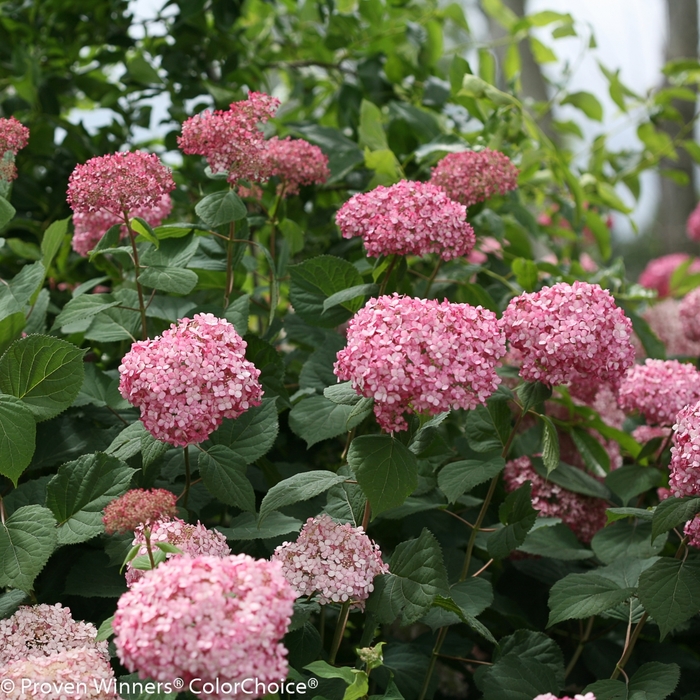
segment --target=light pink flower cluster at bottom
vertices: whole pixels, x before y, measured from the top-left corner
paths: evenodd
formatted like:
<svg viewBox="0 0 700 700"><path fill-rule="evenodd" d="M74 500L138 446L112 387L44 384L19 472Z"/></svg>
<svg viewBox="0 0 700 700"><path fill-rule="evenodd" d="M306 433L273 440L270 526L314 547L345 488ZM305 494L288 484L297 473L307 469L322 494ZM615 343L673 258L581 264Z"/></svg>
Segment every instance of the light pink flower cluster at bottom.
<svg viewBox="0 0 700 700"><path fill-rule="evenodd" d="M572 699L570 696L565 696L560 698L550 693L542 694L537 696L532 700L596 700L595 695L591 692L584 695L580 694L576 694Z"/></svg>

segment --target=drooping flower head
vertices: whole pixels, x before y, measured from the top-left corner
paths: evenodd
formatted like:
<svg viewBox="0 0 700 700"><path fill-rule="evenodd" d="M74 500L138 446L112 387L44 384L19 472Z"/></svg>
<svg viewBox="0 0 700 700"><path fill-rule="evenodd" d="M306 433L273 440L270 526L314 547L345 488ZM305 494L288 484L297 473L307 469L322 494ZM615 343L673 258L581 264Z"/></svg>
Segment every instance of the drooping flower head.
<svg viewBox="0 0 700 700"><path fill-rule="evenodd" d="M648 423L664 426L669 426L673 424L679 411L686 405L697 403L700 399L700 373L693 365L672 360L649 359L642 365L636 365L629 369L619 387L618 400L621 407L627 411L636 411L643 415Z"/></svg>
<svg viewBox="0 0 700 700"><path fill-rule="evenodd" d="M630 321L616 304L610 293L597 285L577 281L573 284L559 283L535 293L525 293L511 300L502 317L502 326L511 345L522 353L520 376L528 381L539 381L548 385L589 384L593 396L601 384L607 383L614 387L618 385L628 367L634 362L634 349L630 341L632 326Z"/></svg>
<svg viewBox="0 0 700 700"><path fill-rule="evenodd" d="M156 338L134 343L119 367L120 377L119 390L124 398L141 409L141 421L154 437L170 444L182 446L202 442L219 426L224 418L234 419L250 408L260 404L262 388L258 381L260 371L245 358L246 343L230 323L211 314L195 314L193 319L182 319Z"/></svg>
<svg viewBox="0 0 700 700"><path fill-rule="evenodd" d="M288 667L285 648L280 642L288 627L296 595L281 573L281 563L254 559L244 554L222 558L206 556L196 558L176 557L150 571L120 598L113 623L117 653L120 660L130 671L138 671L141 677L170 682L177 677L183 678L185 685L199 677L203 683L218 679L232 683L252 678L265 684L285 678ZM208 697L241 699L261 697L253 683L248 694L239 688L230 692L213 693Z"/></svg>
<svg viewBox="0 0 700 700"><path fill-rule="evenodd" d="M641 285L649 289L656 290L660 298L667 297L670 293L670 283L673 273L684 263L691 257L685 253L674 253L651 260L647 265L640 275L638 281ZM688 268L688 272L693 273L700 272L700 260L694 259Z"/></svg>
<svg viewBox="0 0 700 700"><path fill-rule="evenodd" d="M328 159L320 148L302 139L293 139L289 137L282 139L275 137L265 142L266 156L270 177L276 176L281 180L277 190L280 195L286 197L298 194L300 185L324 184L329 178Z"/></svg>
<svg viewBox="0 0 700 700"><path fill-rule="evenodd" d="M253 181L263 181L270 177L269 166L265 157L265 148L264 135L258 126L273 117L280 104L278 99L263 93L250 92L246 100L232 103L229 110L206 111L185 121L182 126L182 134L178 138L178 145L185 154L204 155L213 173L228 173L228 181L233 184L242 179Z"/></svg>
<svg viewBox="0 0 700 700"><path fill-rule="evenodd" d="M14 158L19 151L27 145L29 137L29 129L23 125L14 117L8 118L0 118L0 180L9 183L17 177L17 170L14 162Z"/></svg>
<svg viewBox="0 0 700 700"><path fill-rule="evenodd" d="M177 514L177 496L173 493L164 489L133 489L108 504L104 511L103 521L106 534L133 532L141 525L152 523L158 520L174 518Z"/></svg>
<svg viewBox="0 0 700 700"><path fill-rule="evenodd" d="M490 198L495 194L502 195L517 188L518 170L505 154L487 148L481 151L466 151L447 154L433 169L430 182L444 189L450 198L468 207Z"/></svg>
<svg viewBox="0 0 700 700"><path fill-rule="evenodd" d="M353 195L337 212L336 221L344 238L361 236L369 257L392 254L407 255L424 255L437 252L444 261L469 255L475 244L475 235L471 225L466 222L466 208L449 198L443 190L429 183L403 180L389 187L379 186L370 192Z"/></svg>
<svg viewBox="0 0 700 700"><path fill-rule="evenodd" d="M687 339L696 342L700 341L700 286L691 291L681 300L678 308L678 312L681 320L683 333Z"/></svg>
<svg viewBox="0 0 700 700"><path fill-rule="evenodd" d="M650 328L665 345L667 356L696 357L700 354L700 341L692 340L685 334L686 322L680 315L682 302L672 298L668 298L646 308L641 315L647 322ZM639 346L642 352L640 341ZM645 357L645 353L640 356Z"/></svg>
<svg viewBox="0 0 700 700"><path fill-rule="evenodd" d="M700 241L700 204L698 204L690 215L687 221L686 231L689 239L693 241Z"/></svg>
<svg viewBox="0 0 700 700"><path fill-rule="evenodd" d="M700 402L685 407L679 411L673 429L670 470L669 487L675 497L700 495Z"/></svg>
<svg viewBox="0 0 700 700"><path fill-rule="evenodd" d="M96 642L97 630L91 623L73 620L70 609L59 604L53 605L42 604L33 606L22 606L9 618L0 620L0 668L16 661L49 656L72 649L91 648L105 659L109 659L106 641Z"/></svg>
<svg viewBox="0 0 700 700"><path fill-rule="evenodd" d="M154 545L159 542L171 544L181 550L182 554L170 552L166 553L166 559L182 555L192 557L206 556L225 557L232 553L226 542L226 538L221 532L207 528L199 522L195 525L189 524L178 518L157 521L147 526L141 525L136 530L132 546L141 545L137 556L147 556L148 552L146 542L145 528L148 527L149 536L152 552L158 548ZM133 568L133 561L127 562L126 577L126 584L130 587L144 575L145 571Z"/></svg>
<svg viewBox="0 0 700 700"><path fill-rule="evenodd" d="M355 608L364 609L365 601L373 589L374 576L388 572L388 566L382 561L380 549L365 533L363 528L335 522L327 513L315 518L309 518L303 527L296 542L286 542L275 549L272 559L282 562L282 573L290 584L299 595L310 596L318 593L318 601L323 604L352 601Z"/></svg>
<svg viewBox="0 0 700 700"><path fill-rule="evenodd" d="M380 425L387 431L399 431L407 428L403 412L435 414L455 408L471 409L485 402L501 382L494 369L505 352L505 341L494 313L481 307L407 297L396 294L370 300L350 321L347 333L347 346L338 353L333 372L341 379L351 381L354 389L363 396L374 398L374 411Z"/></svg>

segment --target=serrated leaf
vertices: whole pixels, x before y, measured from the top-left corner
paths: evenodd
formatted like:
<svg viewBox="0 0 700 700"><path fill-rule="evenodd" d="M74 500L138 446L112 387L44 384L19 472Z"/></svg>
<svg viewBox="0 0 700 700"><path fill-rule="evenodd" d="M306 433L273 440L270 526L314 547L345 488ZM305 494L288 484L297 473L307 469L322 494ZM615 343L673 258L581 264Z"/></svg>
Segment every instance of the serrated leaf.
<svg viewBox="0 0 700 700"><path fill-rule="evenodd" d="M533 526L537 518L538 512L532 507L531 486L530 481L508 495L499 508L499 517L505 527L497 530L489 536L486 543L489 554L495 559L506 557L511 551L522 545L528 533Z"/></svg>
<svg viewBox="0 0 700 700"><path fill-rule="evenodd" d="M597 98L591 93L584 91L571 93L561 100L561 105L570 104L579 109L589 118L598 121L602 121L603 114L603 110L601 105Z"/></svg>
<svg viewBox="0 0 700 700"><path fill-rule="evenodd" d="M323 391L325 397L325 389L332 385L336 385L337 378L333 370L337 358L337 354L345 345L345 338L335 334L328 334L325 340L309 357L304 364L299 375L299 389L313 388L317 391ZM362 398L356 394L357 400L351 404L355 404ZM334 401L334 403L351 403L340 401Z"/></svg>
<svg viewBox="0 0 700 700"><path fill-rule="evenodd" d="M52 222L44 232L41 243L41 251L43 255L42 261L45 269L47 270L58 252L66 235L70 218L70 217Z"/></svg>
<svg viewBox="0 0 700 700"><path fill-rule="evenodd" d="M9 283L9 290L21 309L28 304L43 282L45 275L45 270L44 265L40 262L36 262L30 265L25 265L21 270Z"/></svg>
<svg viewBox="0 0 700 700"><path fill-rule="evenodd" d="M635 700L638 693L645 700L663 700L673 693L680 679L680 667L674 663L668 664L657 662L649 662L641 666L633 675L629 683L629 694L630 700Z"/></svg>
<svg viewBox="0 0 700 700"><path fill-rule="evenodd" d="M14 216L16 212L15 208L9 203L5 197L0 196L0 232L11 221Z"/></svg>
<svg viewBox="0 0 700 700"><path fill-rule="evenodd" d="M366 297L378 294L379 286L375 284L362 284L339 291L327 298L323 303L323 313L341 304L346 307L350 306L350 310L354 311L355 304L350 304L347 302L352 302L361 297L363 304Z"/></svg>
<svg viewBox="0 0 700 700"><path fill-rule="evenodd" d="M197 273L192 270L176 267L161 267L151 266L142 270L139 275L139 281L143 286L175 294L185 295L190 293L197 284L199 279Z"/></svg>
<svg viewBox="0 0 700 700"><path fill-rule="evenodd" d="M133 217L129 222L129 226L132 231L153 245L157 249L160 245L160 241L147 221L139 217Z"/></svg>
<svg viewBox="0 0 700 700"><path fill-rule="evenodd" d="M225 419L220 426L209 438L214 445L221 445L231 449L247 464L253 463L268 452L271 448L275 441L279 430L276 403L276 398L263 399L260 406L249 409L236 419Z"/></svg>
<svg viewBox="0 0 700 700"><path fill-rule="evenodd" d="M506 401L500 400L491 400L484 406L479 406L468 413L465 432L470 448L478 452L489 452L502 449L505 445L509 436L511 415Z"/></svg>
<svg viewBox="0 0 700 700"><path fill-rule="evenodd" d="M583 428L577 426L572 429L570 434L579 453L583 459L586 466L589 470L600 475L607 474L610 470L610 457L605 449L596 438Z"/></svg>
<svg viewBox="0 0 700 700"><path fill-rule="evenodd" d="M570 466L561 461L556 469L548 474L540 458L532 458L533 467L538 474L544 478L570 491L581 494L598 498L607 499L610 497L610 493L606 486L580 469Z"/></svg>
<svg viewBox="0 0 700 700"><path fill-rule="evenodd" d="M625 506L635 497L651 489L661 485L662 475L660 471L654 468L635 465L625 465L609 473L605 480L606 485L620 498Z"/></svg>
<svg viewBox="0 0 700 700"><path fill-rule="evenodd" d="M226 190L207 195L195 207L195 212L201 219L204 223L213 228L224 225L243 219L247 216L247 209L242 199L231 190Z"/></svg>
<svg viewBox="0 0 700 700"><path fill-rule="evenodd" d="M523 413L527 413L531 409L541 405L552 396L552 388L545 385L539 382L522 382L516 389L516 393L521 403Z"/></svg>
<svg viewBox="0 0 700 700"><path fill-rule="evenodd" d="M18 589L12 589L0 595L0 620L10 617L24 602L27 598L27 593Z"/></svg>
<svg viewBox="0 0 700 700"><path fill-rule="evenodd" d="M97 635L95 639L98 642L107 640L112 637L114 633L112 625L114 618L114 614L104 620L100 625L97 631Z"/></svg>
<svg viewBox="0 0 700 700"><path fill-rule="evenodd" d="M670 530L690 520L700 512L700 497L689 496L681 498L674 497L670 497L659 504L654 511L652 521L652 542L661 534Z"/></svg>
<svg viewBox="0 0 700 700"><path fill-rule="evenodd" d="M559 441L556 428L551 420L546 416L540 415L543 425L542 452L542 461L545 467L548 476L558 467L560 455Z"/></svg>
<svg viewBox="0 0 700 700"><path fill-rule="evenodd" d="M461 609L452 599L437 595L435 599L434 604L435 606L445 610L454 614L464 623L483 637L488 641L494 644L498 644L496 640L488 629L473 615Z"/></svg>
<svg viewBox="0 0 700 700"><path fill-rule="evenodd" d="M224 503L237 507L244 511L255 512L255 494L252 486L246 475L246 461L230 448L223 445L214 445L207 450L199 453L198 463L199 471L205 486L216 497Z"/></svg>
<svg viewBox="0 0 700 700"><path fill-rule="evenodd" d="M19 478L31 461L36 447L36 422L32 411L25 403L16 397L0 393L0 474L10 479L16 487Z"/></svg>
<svg viewBox="0 0 700 700"><path fill-rule="evenodd" d="M476 460L462 460L450 463L443 467L438 476L438 485L440 489L447 497L450 503L454 503L461 495L470 491L473 487L494 477L500 473L505 466L505 460L499 456L484 462Z"/></svg>
<svg viewBox="0 0 700 700"><path fill-rule="evenodd" d="M582 545L571 530L564 523L558 523L551 526L539 527L530 531L527 535L522 545L516 549L536 556L547 557L564 561L571 561L587 559L594 556L593 552Z"/></svg>
<svg viewBox="0 0 700 700"><path fill-rule="evenodd" d="M125 428L118 434L104 452L122 460L127 460L139 453L141 450L143 437L149 434L141 421L136 421Z"/></svg>
<svg viewBox="0 0 700 700"><path fill-rule="evenodd" d="M540 694L553 693L558 693L560 686L556 672L548 665L532 659L526 658L522 659L514 654L507 654L485 672L482 678L483 700L530 700Z"/></svg>
<svg viewBox="0 0 700 700"><path fill-rule="evenodd" d="M273 512L265 517L264 523L258 523L258 516L252 513L242 513L231 520L229 527L217 527L216 529L223 533L227 539L235 541L276 538L280 536L299 531L302 524L300 520L283 514L279 512Z"/></svg>
<svg viewBox="0 0 700 700"><path fill-rule="evenodd" d="M289 415L289 426L294 433L306 441L308 448L319 442L346 433L361 423L371 413L371 406L359 403L355 406L337 404L322 396L311 396L300 401L294 405ZM357 412L358 406L361 410Z"/></svg>
<svg viewBox="0 0 700 700"><path fill-rule="evenodd" d="M141 328L141 321L139 312L120 308L111 308L97 314L85 334L86 339L101 342L115 342L130 339L133 343Z"/></svg>
<svg viewBox="0 0 700 700"><path fill-rule="evenodd" d="M121 304L110 294L81 294L67 303L56 318L54 326L64 328L76 323L80 323L92 318L101 312Z"/></svg>
<svg viewBox="0 0 700 700"><path fill-rule="evenodd" d="M356 392L350 381L327 386L323 390L323 395L334 403L338 404L354 406L362 399L362 396Z"/></svg>
<svg viewBox="0 0 700 700"><path fill-rule="evenodd" d="M591 546L597 557L605 564L609 564L624 556L635 557L642 559L648 558L659 554L666 542L665 538L652 545L651 539L652 524L648 522L634 522L624 521L614 523L598 531L591 542Z"/></svg>

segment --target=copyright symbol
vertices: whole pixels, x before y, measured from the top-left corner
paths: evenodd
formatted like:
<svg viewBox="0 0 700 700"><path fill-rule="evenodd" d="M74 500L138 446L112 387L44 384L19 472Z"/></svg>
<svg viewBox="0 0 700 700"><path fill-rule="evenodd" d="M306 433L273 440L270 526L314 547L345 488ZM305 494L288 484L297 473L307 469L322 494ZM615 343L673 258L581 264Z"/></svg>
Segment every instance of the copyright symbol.
<svg viewBox="0 0 700 700"><path fill-rule="evenodd" d="M185 684L183 679L178 677L174 679L173 684L174 688L178 689L182 689L183 688Z"/></svg>
<svg viewBox="0 0 700 700"><path fill-rule="evenodd" d="M12 679L6 678L8 679L3 679L0 683L0 689L4 692L8 693L12 692L15 688L15 683Z"/></svg>
<svg viewBox="0 0 700 700"><path fill-rule="evenodd" d="M318 687L318 679L316 678L313 678L309 679L308 684L307 684L309 688L314 689Z"/></svg>

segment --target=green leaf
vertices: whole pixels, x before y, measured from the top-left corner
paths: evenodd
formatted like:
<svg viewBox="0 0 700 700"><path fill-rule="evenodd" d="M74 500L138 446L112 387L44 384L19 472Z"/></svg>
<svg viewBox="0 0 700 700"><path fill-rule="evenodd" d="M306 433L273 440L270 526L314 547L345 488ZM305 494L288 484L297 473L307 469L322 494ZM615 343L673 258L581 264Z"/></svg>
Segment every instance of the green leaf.
<svg viewBox="0 0 700 700"><path fill-rule="evenodd" d="M86 541L104 532L104 526L102 520L103 510L111 501L125 493L128 488L135 470L129 467L121 460L103 453L98 453L83 456L76 460L62 465L47 486L46 506L51 510L59 524L58 535L59 544L73 544Z"/></svg>
<svg viewBox="0 0 700 700"><path fill-rule="evenodd" d="M517 258L511 264L512 270L515 275L517 283L527 292L533 291L537 285L538 281L538 268L534 261L523 258Z"/></svg>
<svg viewBox="0 0 700 700"><path fill-rule="evenodd" d="M583 112L589 118L598 121L602 121L603 114L603 110L601 105L597 98L591 93L584 91L568 94L561 102L561 105L570 104Z"/></svg>
<svg viewBox="0 0 700 700"><path fill-rule="evenodd" d="M604 220L594 210L588 209L585 213L585 221L587 226L592 232L594 236L602 259L605 261L609 260L612 254L611 232Z"/></svg>
<svg viewBox="0 0 700 700"><path fill-rule="evenodd" d="M0 474L10 479L16 487L19 478L31 461L36 447L36 423L31 409L22 401L13 396L0 394Z"/></svg>
<svg viewBox="0 0 700 700"><path fill-rule="evenodd" d="M205 486L217 498L224 503L237 507L244 511L255 512L255 494L252 486L246 475L246 462L234 451L223 445L214 445L206 451L200 452L198 462L199 471Z"/></svg>
<svg viewBox="0 0 700 700"><path fill-rule="evenodd" d="M195 212L205 224L213 228L244 219L247 215L247 209L242 199L231 190L227 190L210 194L203 198L195 207Z"/></svg>
<svg viewBox="0 0 700 700"><path fill-rule="evenodd" d="M32 590L34 580L44 567L55 548L57 540L56 522L48 509L38 505L27 505L16 510L4 523L0 523L0 587L18 588L28 593Z"/></svg>
<svg viewBox="0 0 700 700"><path fill-rule="evenodd" d="M143 286L175 294L185 295L190 293L194 289L198 282L198 274L192 270L176 267L159 267L151 266L142 270L139 275L139 281Z"/></svg>
<svg viewBox="0 0 700 700"><path fill-rule="evenodd" d="M127 460L139 453L142 447L142 438L149 434L140 420L129 425L120 432L114 439L104 452L122 460Z"/></svg>
<svg viewBox="0 0 700 700"><path fill-rule="evenodd" d="M93 363L84 363L85 377L80 391L72 406L82 406L90 404L100 407L108 406L114 409L124 410L130 407L129 402L122 398L118 391L118 379L103 372Z"/></svg>
<svg viewBox="0 0 700 700"><path fill-rule="evenodd" d="M27 595L24 591L17 589L12 589L0 595L0 620L8 618L23 604L27 597Z"/></svg>
<svg viewBox="0 0 700 700"><path fill-rule="evenodd" d="M400 506L415 489L418 482L418 461L414 454L398 440L388 435L368 435L355 438L351 443L347 456L348 464L355 474L360 487L371 504L373 518L387 510Z"/></svg>
<svg viewBox="0 0 700 700"><path fill-rule="evenodd" d="M160 246L160 241L147 221L139 217L134 217L130 220L129 225L132 231L150 243L157 248Z"/></svg>
<svg viewBox="0 0 700 700"><path fill-rule="evenodd" d="M140 261L142 266L146 267L150 266L172 268L185 268L198 250L200 238L191 235L186 237L166 240L161 244L159 248L148 248L142 256Z"/></svg>
<svg viewBox="0 0 700 700"><path fill-rule="evenodd" d="M651 467L644 467L637 465L625 465L609 473L605 479L606 485L620 498L625 506L635 497L651 489L661 485L662 479L662 475L660 471Z"/></svg>
<svg viewBox="0 0 700 700"><path fill-rule="evenodd" d="M468 492L475 486L491 479L499 474L505 468L505 460L499 456L486 461L472 460L462 460L450 463L443 467L438 476L438 485L440 489L447 497L450 503L454 503L459 497Z"/></svg>
<svg viewBox="0 0 700 700"><path fill-rule="evenodd" d="M532 458L533 467L538 474L544 478L570 491L593 497L607 499L610 497L610 493L604 484L603 484L580 469L570 466L561 461L556 469L548 474L540 458Z"/></svg>
<svg viewBox="0 0 700 700"><path fill-rule="evenodd" d="M632 517L651 522L654 514L654 509L644 509L628 507L622 507L618 508L607 508L607 520L608 524L624 518Z"/></svg>
<svg viewBox="0 0 700 700"><path fill-rule="evenodd" d="M126 64L129 77L138 83L145 85L161 84L162 81L156 70L146 59L143 55L139 53L132 58L126 61Z"/></svg>
<svg viewBox="0 0 700 700"><path fill-rule="evenodd" d="M553 639L542 633L524 629L521 629L501 640L499 646L494 655L496 663L508 656L514 656L522 660L541 664L548 666L555 675L561 687L565 681L564 659L560 647Z"/></svg>
<svg viewBox="0 0 700 700"><path fill-rule="evenodd" d="M360 119L358 131L359 139L359 143L361 147L366 147L373 151L389 149L387 138L383 126L383 119L380 109L372 103L363 99L360 108Z"/></svg>
<svg viewBox="0 0 700 700"><path fill-rule="evenodd" d="M216 529L223 533L228 540L237 541L277 538L283 535L299 531L302 524L300 520L275 511L265 517L264 523L258 523L258 516L252 513L242 513L231 520L229 527L217 527Z"/></svg>
<svg viewBox="0 0 700 700"><path fill-rule="evenodd" d="M332 385L336 385L337 379L333 369L337 358L337 354L345 345L345 339L335 333L329 333L325 340L315 350L304 364L299 375L299 385L301 389L311 388L325 392L326 388ZM358 403L361 397L355 394L357 400L350 405ZM348 403L340 401L334 401L334 403Z"/></svg>
<svg viewBox="0 0 700 700"><path fill-rule="evenodd" d="M528 533L532 528L537 518L538 512L532 507L531 486L530 481L509 494L499 508L499 519L506 526L494 532L487 538L487 548L491 557L495 559L504 558L513 550L523 544Z"/></svg>
<svg viewBox="0 0 700 700"><path fill-rule="evenodd" d="M310 499L326 491L335 485L344 482L347 477L322 470L315 470L296 474L274 485L267 493L263 499L260 507L259 524L263 521L270 513L282 507Z"/></svg>
<svg viewBox="0 0 700 700"><path fill-rule="evenodd" d="M554 62L558 61L556 54L548 47L531 35L529 38L530 45L535 61L539 64Z"/></svg>
<svg viewBox="0 0 700 700"><path fill-rule="evenodd" d="M323 303L323 313L336 306L341 305L346 307L350 306L351 311L356 304L347 304L361 297L363 305L367 296L377 295L380 286L373 284L363 284L357 286L348 288L334 294L327 298Z"/></svg>
<svg viewBox="0 0 700 700"><path fill-rule="evenodd" d="M466 435L470 448L478 452L491 452L495 450L501 450L505 445L509 437L510 429L511 414L506 401L500 400L491 400L484 406L479 406L468 413L466 424Z"/></svg>
<svg viewBox="0 0 700 700"><path fill-rule="evenodd" d="M349 685L354 682L354 676L353 669L346 667L338 667L332 666L325 661L319 659L304 667L314 675L321 678L336 678L344 680Z"/></svg>
<svg viewBox="0 0 700 700"><path fill-rule="evenodd" d="M30 265L25 265L9 284L9 291L17 302L19 307L22 308L28 303L43 283L45 272L44 265L40 262L36 262Z"/></svg>
<svg viewBox="0 0 700 700"><path fill-rule="evenodd" d="M487 640L493 644L497 644L496 640L488 629L474 616L464 611L451 599L439 595L435 597L434 605L455 615L460 620Z"/></svg>
<svg viewBox="0 0 700 700"><path fill-rule="evenodd" d="M538 382L524 382L516 388L516 393L522 405L522 412L526 414L529 410L541 405L552 396L552 388Z"/></svg>
<svg viewBox="0 0 700 700"><path fill-rule="evenodd" d="M308 448L319 442L346 433L358 425L372 412L372 401L364 398L354 406L337 404L331 401L324 396L310 396L298 402L292 409L289 416L289 426L294 433L306 441Z"/></svg>
<svg viewBox="0 0 700 700"><path fill-rule="evenodd" d="M593 552L583 546L577 539L573 532L562 522L549 526L534 527L527 535L523 543L516 549L529 554L556 559L564 561L573 561L587 559L594 556Z"/></svg>
<svg viewBox="0 0 700 700"><path fill-rule="evenodd" d="M40 335L33 335L16 341L0 359L0 391L20 398L31 410L37 421L42 421L54 417L70 406L79 393L84 379L83 360L84 351L79 349L71 343L52 337Z"/></svg>
<svg viewBox="0 0 700 700"><path fill-rule="evenodd" d="M8 223L12 220L16 212L15 208L9 203L5 197L0 196L0 230L4 229Z"/></svg>
<svg viewBox="0 0 700 700"><path fill-rule="evenodd" d="M645 353L649 358L660 359L666 359L666 354L665 345L651 329L646 320L629 309L625 308L625 313L630 319L632 323L634 332L639 338L644 348Z"/></svg>
<svg viewBox="0 0 700 700"><path fill-rule="evenodd" d="M690 520L700 512L700 497L689 496L684 498L671 497L661 502L656 508L653 513L651 538L653 542L659 535L672 529Z"/></svg>
<svg viewBox="0 0 700 700"><path fill-rule="evenodd" d="M87 320L92 318L103 311L116 306L121 303L110 294L81 294L67 303L56 318L55 323L55 327L61 327L65 334L71 331L70 326Z"/></svg>
<svg viewBox="0 0 700 700"><path fill-rule="evenodd" d="M548 693L558 693L561 686L556 672L548 665L527 657L521 658L515 654L507 654L485 672L482 677L483 700L531 700L538 695Z"/></svg>
<svg viewBox="0 0 700 700"><path fill-rule="evenodd" d="M591 543L592 548L598 558L605 564L609 564L624 556L645 559L659 554L666 542L666 538L658 541L656 545L652 545L651 540L652 523L646 522L640 522L618 521L597 532Z"/></svg>
<svg viewBox="0 0 700 700"><path fill-rule="evenodd" d="M586 687L584 692L592 692L597 700L628 700L628 693L627 686L622 681L607 679L594 682Z"/></svg>
<svg viewBox="0 0 700 700"><path fill-rule="evenodd" d="M656 662L650 662L641 666L634 674L630 680L629 687L629 700L634 700L638 697L648 700L663 700L673 693L680 679L680 668L676 663L667 664Z"/></svg>
<svg viewBox="0 0 700 700"><path fill-rule="evenodd" d="M114 614L104 620L100 625L98 629L97 634L95 641L105 641L111 638L114 634L113 630L112 625L114 618Z"/></svg>
<svg viewBox="0 0 700 700"><path fill-rule="evenodd" d="M558 467L560 455L559 441L556 428L550 418L544 415L540 415L543 424L542 453L542 461L545 467L548 476Z"/></svg>
<svg viewBox="0 0 700 700"><path fill-rule="evenodd" d="M125 340L135 341L135 336L139 334L141 323L139 312L117 308L111 308L100 313L96 316L85 334L86 339L101 342L113 342Z"/></svg>
<svg viewBox="0 0 700 700"><path fill-rule="evenodd" d="M348 381L324 387L323 392L324 396L336 404L355 406L362 398L362 396L358 394L352 386L352 382Z"/></svg>
<svg viewBox="0 0 700 700"><path fill-rule="evenodd" d="M570 433L574 443L586 466L590 470L594 473L601 474L607 474L610 470L610 459L606 450L595 437L585 429L577 426L574 426Z"/></svg>
<svg viewBox="0 0 700 700"><path fill-rule="evenodd" d="M658 625L662 641L668 633L700 611L700 561L688 558L684 561L662 557L648 569L642 573L639 579L638 596L645 609Z"/></svg>

